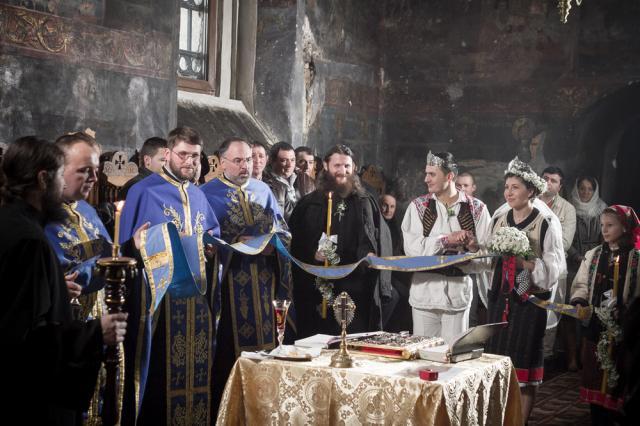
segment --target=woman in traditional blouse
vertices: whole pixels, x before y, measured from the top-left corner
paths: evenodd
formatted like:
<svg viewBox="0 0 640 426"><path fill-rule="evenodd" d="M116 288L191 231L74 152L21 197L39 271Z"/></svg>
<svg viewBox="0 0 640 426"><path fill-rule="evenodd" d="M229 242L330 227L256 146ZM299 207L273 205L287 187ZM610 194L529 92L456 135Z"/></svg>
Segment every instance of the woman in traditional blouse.
<svg viewBox="0 0 640 426"><path fill-rule="evenodd" d="M614 423L617 411L621 410L623 402L622 395L625 376L622 372L623 351L622 346L624 335L612 345L608 333L613 329L620 329L629 306L640 293L639 277L640 241L640 228L637 215L632 208L620 205L614 205L605 209L600 216L603 243L588 251L585 255L572 285L571 303L576 305L593 306L595 311L590 320L583 325L583 334L586 340L582 350L582 385L579 393L582 400L591 404L592 424L597 425ZM609 319L604 312L611 312Z"/></svg>
<svg viewBox="0 0 640 426"><path fill-rule="evenodd" d="M526 423L533 406L537 387L543 380L543 339L547 322L547 311L526 301L529 294L534 294L540 299L547 300L552 298L560 273L565 270L564 254L561 227L558 219L545 204L535 198L545 190L545 182L528 165L516 159L510 162L505 174L504 196L507 203L496 211L492 220L492 232L494 233L501 227L514 227L527 233L535 258L528 260L518 257L516 261L516 279L513 287L503 280L502 271L503 259L499 259L494 265L491 286L489 293L488 320L492 323L506 320L509 324L489 341L486 352L510 356L515 367L521 388L523 417Z"/></svg>

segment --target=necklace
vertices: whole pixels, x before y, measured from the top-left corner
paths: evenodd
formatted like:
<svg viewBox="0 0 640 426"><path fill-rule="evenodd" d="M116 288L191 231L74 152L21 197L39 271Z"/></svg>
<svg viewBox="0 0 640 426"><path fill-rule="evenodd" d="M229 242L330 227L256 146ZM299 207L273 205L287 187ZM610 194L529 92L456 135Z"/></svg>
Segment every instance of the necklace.
<svg viewBox="0 0 640 426"><path fill-rule="evenodd" d="M437 196L436 197L437 200L441 202L444 206L447 212L447 217L452 217L456 216L454 207L456 202L458 199L458 194L456 193L455 195L451 196L445 196L441 198Z"/></svg>
<svg viewBox="0 0 640 426"><path fill-rule="evenodd" d="M453 206L448 206L450 205L445 204L445 207L447 211L447 216L449 217L453 217L456 215Z"/></svg>

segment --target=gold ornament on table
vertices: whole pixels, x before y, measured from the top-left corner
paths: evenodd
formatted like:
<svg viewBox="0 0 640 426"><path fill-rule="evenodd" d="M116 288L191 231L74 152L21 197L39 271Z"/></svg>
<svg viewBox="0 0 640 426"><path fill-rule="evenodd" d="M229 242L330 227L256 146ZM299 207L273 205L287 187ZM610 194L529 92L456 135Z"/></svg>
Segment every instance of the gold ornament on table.
<svg viewBox="0 0 640 426"><path fill-rule="evenodd" d="M124 202L116 203L115 229L114 242L112 250L112 256L99 259L96 263L96 273L105 276L105 303L109 314L122 313L125 301L125 280L134 278L137 273L136 260L132 258L119 256L119 248L118 239L119 235L120 215ZM120 410L122 406L124 375L122 358L123 354L119 345L107 346L105 361L106 379L102 417L102 425L115 425L120 424Z"/></svg>
<svg viewBox="0 0 640 426"><path fill-rule="evenodd" d="M339 296L335 298L333 305L334 314L336 319L342 328L341 337L340 349L332 356L330 366L340 368L351 368L353 365L353 361L347 349L346 338L346 329L353 319L355 314L356 306L352 299L346 292L342 292Z"/></svg>

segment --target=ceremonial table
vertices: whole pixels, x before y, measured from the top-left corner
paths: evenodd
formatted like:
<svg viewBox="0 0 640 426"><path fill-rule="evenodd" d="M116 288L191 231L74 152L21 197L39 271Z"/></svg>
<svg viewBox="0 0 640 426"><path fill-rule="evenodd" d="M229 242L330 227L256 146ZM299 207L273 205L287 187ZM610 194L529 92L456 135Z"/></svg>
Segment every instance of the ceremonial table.
<svg viewBox="0 0 640 426"><path fill-rule="evenodd" d="M443 364L420 360L408 361L354 354L355 367L348 369L330 368L329 363L333 351L323 351L320 356L308 362L298 362L240 357L234 366L226 385L217 420L218 425L338 424L459 425L522 425L520 392L515 371L508 357L486 354L479 358L455 364ZM424 381L419 376L419 371L426 368L439 371L438 381Z"/></svg>

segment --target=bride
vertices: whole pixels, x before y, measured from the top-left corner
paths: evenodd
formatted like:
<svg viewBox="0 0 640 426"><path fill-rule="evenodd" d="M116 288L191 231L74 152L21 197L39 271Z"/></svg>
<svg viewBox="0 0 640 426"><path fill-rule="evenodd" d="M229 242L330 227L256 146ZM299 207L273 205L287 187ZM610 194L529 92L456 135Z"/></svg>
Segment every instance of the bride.
<svg viewBox="0 0 640 426"><path fill-rule="evenodd" d="M534 403L536 388L543 380L543 339L547 323L547 311L527 301L528 295L532 294L543 300L554 299L559 274L566 269L560 222L550 209L536 197L545 191L546 182L533 171L531 167L516 158L509 163L505 174L504 197L507 203L496 211L492 220L492 234L502 227L515 227L527 234L534 257L529 260L518 256L515 260L515 279L503 280L503 268L508 269L510 265L501 258L494 262L492 278L488 295L488 323L508 321L508 325L492 338L487 345L486 352L509 356L515 366L521 391L523 420L527 421ZM552 323L558 320L550 318Z"/></svg>

